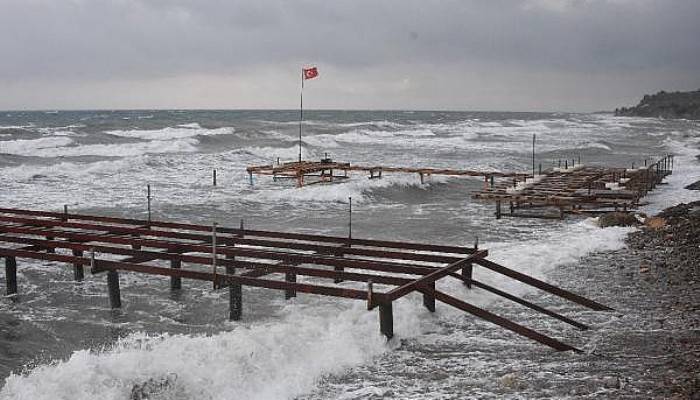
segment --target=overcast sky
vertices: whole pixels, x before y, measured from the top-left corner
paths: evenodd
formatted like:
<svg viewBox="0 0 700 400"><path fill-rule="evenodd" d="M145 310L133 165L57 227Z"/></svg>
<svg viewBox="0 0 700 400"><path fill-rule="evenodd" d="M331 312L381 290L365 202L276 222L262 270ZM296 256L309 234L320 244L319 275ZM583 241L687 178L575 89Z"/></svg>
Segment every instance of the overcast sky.
<svg viewBox="0 0 700 400"><path fill-rule="evenodd" d="M695 90L700 88L700 0L443 0L307 0L238 1L234 0L0 0L0 109L235 108L298 108L300 67L305 64L318 65L320 77L305 84L305 107L313 108L502 110L525 111L595 111L636 103L643 94L663 90Z"/></svg>

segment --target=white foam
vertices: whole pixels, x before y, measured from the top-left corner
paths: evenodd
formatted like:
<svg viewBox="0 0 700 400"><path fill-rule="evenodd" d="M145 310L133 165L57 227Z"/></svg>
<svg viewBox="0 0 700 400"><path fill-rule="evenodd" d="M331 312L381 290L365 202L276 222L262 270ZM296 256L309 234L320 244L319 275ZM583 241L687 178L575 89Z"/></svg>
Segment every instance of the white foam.
<svg viewBox="0 0 700 400"><path fill-rule="evenodd" d="M274 184L266 188L258 188L250 195L254 201L269 202L274 204L283 203L301 203L316 202L347 203L349 197L353 197L353 202L360 203L370 201L369 195L374 189L392 187L403 188L411 186L426 190L430 187L430 182L422 185L415 176L399 175L387 175L381 179L369 179L365 176L351 174L351 178L343 182L327 184L309 185L299 188L292 186L285 188L279 188L280 183ZM441 182L447 178L439 177L431 177L432 182Z"/></svg>
<svg viewBox="0 0 700 400"><path fill-rule="evenodd" d="M289 305L284 311L286 318L268 323L257 323L209 336L149 336L139 333L133 334L121 340L110 350L95 352L85 350L74 352L69 359L38 367L26 375L10 375L0 393L1 399L54 399L58 398L91 399L98 397L105 400L130 398L132 388L153 379L157 381L169 379L171 384L159 393L164 398L222 399L287 399L311 390L320 375L341 371L350 366L365 362L387 349L385 341L377 332L375 315L366 311L364 304L343 302L344 309L313 307L313 310ZM404 323L396 322L409 333L414 322L411 318Z"/></svg>
<svg viewBox="0 0 700 400"><path fill-rule="evenodd" d="M31 124L23 125L12 125L0 126L0 130L6 130L15 129L22 130L27 129L34 128L35 125L30 123Z"/></svg>
<svg viewBox="0 0 700 400"><path fill-rule="evenodd" d="M627 234L636 229L629 227L618 227L600 228L595 218L590 218L585 220L568 224L560 229L552 230L533 231L533 238L529 240L522 240L491 243L484 243L484 247L489 249L489 259L508 267L540 279L547 280L545 276L559 266L575 263L582 257L594 252L615 250L623 248L625 244L624 240ZM532 292L536 289L500 275L489 271L484 268L476 268L474 273L476 279L493 285L510 293L518 295ZM497 299L492 296L480 291L470 291L462 289L461 281L450 281L445 287L454 292L462 292L471 301L477 304L487 304Z"/></svg>
<svg viewBox="0 0 700 400"><path fill-rule="evenodd" d="M146 142L115 144L97 144L55 148L46 148L35 152L34 155L42 157L68 157L87 156L124 157L137 156L147 154L178 153L196 152L198 140L191 138L173 141L167 141L155 140Z"/></svg>
<svg viewBox="0 0 700 400"><path fill-rule="evenodd" d="M233 127L224 127L212 129L203 128L197 123L178 125L177 127L170 127L154 130L115 130L104 132L116 136L151 140L167 140L189 138L199 136L207 136L231 134L235 132Z"/></svg>
<svg viewBox="0 0 700 400"><path fill-rule="evenodd" d="M112 349L101 351L77 350L66 360L36 367L25 374L11 374L0 392L0 399L53 399L57 398L88 399L99 397L105 400L128 398L133 387L152 379L156 382L170 380L159 395L165 398L222 398L288 399L310 391L321 376L331 373L342 373L346 368L366 362L389 349L377 331L376 313L366 311L363 303L347 301L325 303L311 300L305 304L302 297L282 310L283 318L266 323L255 323L209 336L159 335L132 334L121 340ZM542 233L542 237L533 240L488 244L492 260L540 278L558 266L573 262L593 251L618 249L623 246L623 238L632 228L599 228L590 220L565 226L563 230ZM399 338L422 335L434 322L424 316L419 296L409 296L395 303L395 332ZM447 281L438 287L476 304L486 304L494 300L479 290L467 291L458 280ZM516 294L521 294L530 290L522 285L492 274L484 274L481 268L474 271L477 278ZM464 313L442 305L438 310L436 317L447 320L464 318Z"/></svg>
<svg viewBox="0 0 700 400"><path fill-rule="evenodd" d="M276 161L279 156L281 162L294 161L298 161L299 148L298 146L286 147L282 148L278 147L254 146L249 146L236 151L252 155L261 159L267 160L271 163ZM302 146L302 159L316 159L320 157L315 151L309 149L305 146Z"/></svg>
<svg viewBox="0 0 700 400"><path fill-rule="evenodd" d="M45 137L47 138L10 140L4 141L0 141L0 153L7 154L34 156L41 156L41 153L45 151L51 151L71 144L73 140L66 137Z"/></svg>
<svg viewBox="0 0 700 400"><path fill-rule="evenodd" d="M640 208L641 210L652 215L657 213L668 207L683 203L687 203L695 201L700 201L700 191L684 189L685 187L699 180L700 180L700 162L696 157L700 152L700 132L698 132L698 136L694 138L689 138L681 141L670 139L666 140L666 145L671 152L675 155L674 163L674 167L671 175L666 177L664 181L667 185L659 186L653 191L647 194L644 200L650 203Z"/></svg>

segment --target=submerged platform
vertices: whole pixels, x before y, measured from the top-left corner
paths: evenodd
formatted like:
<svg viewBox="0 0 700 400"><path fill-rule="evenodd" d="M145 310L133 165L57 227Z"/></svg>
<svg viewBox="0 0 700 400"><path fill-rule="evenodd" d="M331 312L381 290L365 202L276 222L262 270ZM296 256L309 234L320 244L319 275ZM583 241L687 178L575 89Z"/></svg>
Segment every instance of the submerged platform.
<svg viewBox="0 0 700 400"><path fill-rule="evenodd" d="M674 159L672 155L666 155L654 163L637 168L616 168L580 165L571 167L567 166L550 169L539 175L524 181L501 182L474 193L472 198L496 203L496 218L507 216L522 217L563 218L566 214L597 213L632 210L639 206L641 199L658 185L672 172ZM503 212L501 207L507 205L510 210Z"/></svg>
<svg viewBox="0 0 700 400"><path fill-rule="evenodd" d="M171 290L182 290L182 279L211 282L214 290L229 288L229 319L238 320L242 317L243 286L264 288L283 291L286 299L305 293L365 301L369 311L378 307L380 331L388 338L393 338L393 302L412 293L422 294L424 306L433 313L438 301L560 351L579 349L436 289L438 280L449 278L461 281L467 289L477 288L580 329L588 329L586 325L479 280L473 275L477 267L513 280L594 310L610 310L606 306L489 260L487 250L475 247L353 238L248 229L242 225L236 228L76 214L5 208L0 210L0 257L5 258L5 283L8 295L17 296L22 282L18 282L17 259L29 259L65 263L73 269L75 281L83 280L86 265L92 274L106 274L110 307L121 308L120 273L127 272L169 277Z"/></svg>

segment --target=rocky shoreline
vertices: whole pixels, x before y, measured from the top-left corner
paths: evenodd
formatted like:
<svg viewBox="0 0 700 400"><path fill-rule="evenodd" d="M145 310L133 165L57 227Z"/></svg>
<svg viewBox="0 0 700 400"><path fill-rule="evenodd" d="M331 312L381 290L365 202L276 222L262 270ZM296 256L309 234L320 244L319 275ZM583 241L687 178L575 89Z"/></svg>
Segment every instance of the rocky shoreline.
<svg viewBox="0 0 700 400"><path fill-rule="evenodd" d="M659 393L654 394L651 398L700 399L700 201L668 208L654 217L655 223L630 234L627 239L629 251L639 263L638 269L626 272L633 279L638 279L638 286L648 298L640 311L659 324L657 329L663 334L648 333L652 337L656 337L658 341L653 344L658 349L649 349L631 340L631 351L638 352L639 357L662 357L665 361L649 369L657 378ZM627 263L620 259L619 269ZM662 354L657 355L659 349L663 349Z"/></svg>

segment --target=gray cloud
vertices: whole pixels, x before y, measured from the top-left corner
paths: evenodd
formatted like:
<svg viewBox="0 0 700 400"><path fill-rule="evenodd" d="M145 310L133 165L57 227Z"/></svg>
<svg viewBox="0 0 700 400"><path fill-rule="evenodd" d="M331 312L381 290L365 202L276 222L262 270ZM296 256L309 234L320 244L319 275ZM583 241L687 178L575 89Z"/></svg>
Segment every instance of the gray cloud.
<svg viewBox="0 0 700 400"><path fill-rule="evenodd" d="M293 107L300 64L318 63L322 77L314 86L316 107L591 110L634 101L646 91L700 88L700 2L693 0L523 0L466 1L450 0L334 1L114 0L0 0L0 88L7 94L0 99L0 108L194 107Z"/></svg>

